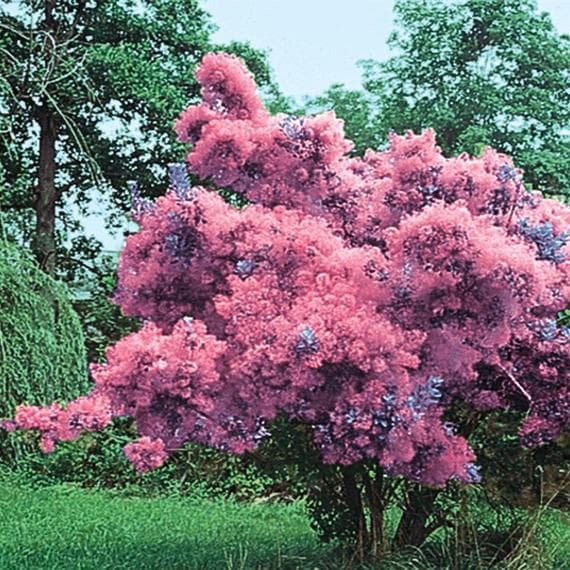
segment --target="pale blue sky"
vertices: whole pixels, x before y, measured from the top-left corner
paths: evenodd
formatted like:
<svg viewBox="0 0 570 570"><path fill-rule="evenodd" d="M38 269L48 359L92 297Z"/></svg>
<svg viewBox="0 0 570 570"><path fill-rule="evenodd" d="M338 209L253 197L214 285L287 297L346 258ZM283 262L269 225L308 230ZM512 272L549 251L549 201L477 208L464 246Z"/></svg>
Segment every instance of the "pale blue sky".
<svg viewBox="0 0 570 570"><path fill-rule="evenodd" d="M270 49L270 62L275 72L276 79L284 94L299 98L303 95L318 95L333 83L344 83L347 87L357 89L360 85L360 72L356 64L357 60L370 58L378 60L386 59L390 54L387 45L387 38L393 28L392 13L394 0L205 0L203 5L219 28L213 39L221 43L233 40L248 40L254 48ZM551 14L554 23L560 33L570 33L570 0L538 0L538 8Z"/></svg>
<svg viewBox="0 0 570 570"><path fill-rule="evenodd" d="M212 16L212 20L220 28L213 37L216 42L223 43L233 40L249 41L253 47L269 50L269 61L275 72L275 78L283 93L300 100L303 95L318 95L333 83L343 83L354 90L360 87L360 71L355 62L361 59L385 60L390 54L387 45L387 38L393 27L392 14L393 0L203 0L203 6ZM559 33L570 33L570 0L538 0L539 9L550 13ZM103 241L105 249L116 250L121 248L123 238L120 234L113 236L102 226L100 214L94 211L84 219L86 231Z"/></svg>
<svg viewBox="0 0 570 570"><path fill-rule="evenodd" d="M390 55L386 42L392 27L392 0L353 0L349 1L311 0L206 0L203 5L219 28L213 39L222 43L231 40L248 40L254 48L270 49L270 63L275 71L277 82L285 94L297 97L322 93L332 83L341 82L352 88L359 87L360 73L356 65L356 60L370 58L385 59Z"/></svg>

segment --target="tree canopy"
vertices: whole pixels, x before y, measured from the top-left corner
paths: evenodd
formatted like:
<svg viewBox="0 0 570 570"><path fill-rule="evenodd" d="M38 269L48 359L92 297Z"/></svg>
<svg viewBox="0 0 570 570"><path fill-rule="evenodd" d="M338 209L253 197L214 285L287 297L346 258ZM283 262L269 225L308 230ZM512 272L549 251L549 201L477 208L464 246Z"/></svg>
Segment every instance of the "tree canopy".
<svg viewBox="0 0 570 570"><path fill-rule="evenodd" d="M182 156L172 129L177 113L200 95L192 73L195 65L205 53L218 48L210 37L216 28L198 0L119 0L41 1L15 0L0 7L0 141L0 172L3 185L0 203L8 233L26 243L30 241L42 266L50 273L57 268L68 277L100 252L100 245L80 235L70 246L65 237L81 228L81 216L87 209L90 201L105 195L112 204L106 222L122 226L128 201L126 180L137 178L144 193L153 197L166 180L166 164ZM274 93L265 54L242 42L223 46L226 51L241 55L261 86ZM56 264L57 250L62 254Z"/></svg>
<svg viewBox="0 0 570 570"><path fill-rule="evenodd" d="M362 61L364 92L351 92L335 86L311 103L310 108L334 108L345 121L347 132L355 138L356 149L362 151L370 143L381 144L391 129L401 134L409 129L418 132L428 127L435 128L438 143L447 157L461 153L479 154L486 145L509 154L525 172L525 181L537 189L553 195L570 196L570 145L568 137L570 126L570 43L568 37L558 34L548 14L539 12L535 0L455 0L448 2L433 0L395 0L395 28L388 41L395 54L386 62Z"/></svg>

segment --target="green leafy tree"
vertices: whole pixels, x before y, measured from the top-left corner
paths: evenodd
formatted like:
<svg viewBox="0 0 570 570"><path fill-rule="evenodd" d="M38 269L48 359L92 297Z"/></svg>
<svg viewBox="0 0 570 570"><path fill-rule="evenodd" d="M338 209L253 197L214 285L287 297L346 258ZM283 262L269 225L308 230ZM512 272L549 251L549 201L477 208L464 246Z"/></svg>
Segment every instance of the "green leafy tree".
<svg viewBox="0 0 570 570"><path fill-rule="evenodd" d="M464 151L477 155L486 144L507 153L525 170L525 180L535 188L553 195L570 197L570 143L568 137L570 126L570 42L568 37L557 33L548 14L538 12L535 0L456 0L449 2L434 0L395 0L396 29L388 41L396 54L385 63L368 60L361 63L364 73L364 92L352 92L335 85L309 106L315 108L334 108L345 121L347 133L354 139L359 153L369 146L376 148L391 129L401 133L409 129L417 132L432 126L438 135L438 143L446 155L454 155Z"/></svg>
<svg viewBox="0 0 570 570"><path fill-rule="evenodd" d="M97 269L97 278L86 284L82 290L82 294L74 300L74 307L80 316L84 331L88 362L100 362L103 358L104 352L108 345L120 339L125 335L135 331L140 327L140 319L124 316L117 305L110 301L116 286L116 278L114 274L114 268L116 261L115 256L102 255L99 261Z"/></svg>
<svg viewBox="0 0 570 570"><path fill-rule="evenodd" d="M80 322L71 304L67 288L42 272L32 258L24 251L0 238L0 416L11 412L14 406L23 402L49 403L55 399L63 399L79 395L91 385L87 373L87 362ZM0 440L0 460L12 460L21 455L26 438L3 434Z"/></svg>
<svg viewBox="0 0 570 570"><path fill-rule="evenodd" d="M215 27L198 0L99 0L16 0L0 5L0 183L2 187L0 206L8 235L31 245L43 269L72 280L85 269L93 269L92 261L100 254L101 245L81 234L81 219L93 199L105 195L110 201L106 222L117 227L123 225L128 199L125 188L127 178L137 178L144 193L153 197L166 182L166 163L183 158L171 128L179 112L198 96L199 87L193 76L194 66L207 51L223 50L241 56L269 97L279 101L279 94L272 84L265 54L241 42L220 46L210 40ZM78 234L71 243L66 237Z"/></svg>
<svg viewBox="0 0 570 570"><path fill-rule="evenodd" d="M304 111L314 113L327 109L334 109L336 116L342 118L345 122L345 129L346 137L354 143L353 155L362 156L368 148L377 149L386 141L385 132L376 125L376 108L369 94L362 91L352 90L347 90L343 84L337 83L329 87L325 93L317 97L308 100Z"/></svg>

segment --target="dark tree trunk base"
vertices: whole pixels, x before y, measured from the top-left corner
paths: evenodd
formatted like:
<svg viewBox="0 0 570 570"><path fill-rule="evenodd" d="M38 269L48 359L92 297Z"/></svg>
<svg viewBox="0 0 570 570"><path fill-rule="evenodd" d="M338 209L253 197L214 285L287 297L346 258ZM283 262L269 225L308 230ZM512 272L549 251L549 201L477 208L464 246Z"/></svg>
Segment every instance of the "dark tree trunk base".
<svg viewBox="0 0 570 570"><path fill-rule="evenodd" d="M433 526L428 525L428 519L432 513L435 501L440 491L433 489L425 488L417 486L409 493L406 506L399 523L394 539L395 545L399 547L410 546L420 546L434 529Z"/></svg>

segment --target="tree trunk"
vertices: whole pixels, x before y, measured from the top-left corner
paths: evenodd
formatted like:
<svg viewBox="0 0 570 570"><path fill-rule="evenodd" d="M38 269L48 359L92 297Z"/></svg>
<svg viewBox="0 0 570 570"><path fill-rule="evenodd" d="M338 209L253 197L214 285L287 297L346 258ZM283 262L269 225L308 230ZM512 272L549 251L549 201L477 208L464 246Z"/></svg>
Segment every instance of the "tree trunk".
<svg viewBox="0 0 570 570"><path fill-rule="evenodd" d="M35 190L34 207L36 218L35 232L32 242L32 249L41 267L46 273L53 275L56 265L56 252L55 223L57 192L55 183L57 122L52 109L44 96L41 106L35 106L35 118L40 128L39 147L38 184ZM53 14L55 8L56 0L45 0L43 4L44 19L40 27L49 34L53 42L57 42L57 23ZM45 41L44 55L47 61L52 57L51 51L55 49L51 42Z"/></svg>
<svg viewBox="0 0 570 570"><path fill-rule="evenodd" d="M428 525L427 522L429 517L432 513L435 500L440 491L438 490L416 486L408 495L406 507L402 515L395 536L395 544L400 547L409 546L420 546L426 539L435 527Z"/></svg>
<svg viewBox="0 0 570 570"><path fill-rule="evenodd" d="M368 500L370 517L370 530L371 552L373 556L376 556L384 550L385 543L384 530L384 489L383 472L380 466L375 466L375 477L372 479L364 466L364 477L365 489Z"/></svg>
<svg viewBox="0 0 570 570"><path fill-rule="evenodd" d="M355 473L355 466L349 466L342 469L343 484L345 497L353 518L357 534L357 553L358 559L362 562L368 553L369 542L365 516L361 495L357 483Z"/></svg>
<svg viewBox="0 0 570 570"><path fill-rule="evenodd" d="M36 225L32 248L41 268L48 274L54 274L56 262L55 218L57 194L55 183L56 161L56 151L55 147L57 131L56 121L48 106L44 104L38 111L38 120L40 127L39 154L38 181L37 193L34 205L36 216Z"/></svg>

